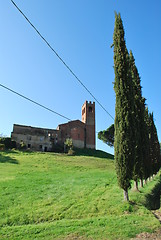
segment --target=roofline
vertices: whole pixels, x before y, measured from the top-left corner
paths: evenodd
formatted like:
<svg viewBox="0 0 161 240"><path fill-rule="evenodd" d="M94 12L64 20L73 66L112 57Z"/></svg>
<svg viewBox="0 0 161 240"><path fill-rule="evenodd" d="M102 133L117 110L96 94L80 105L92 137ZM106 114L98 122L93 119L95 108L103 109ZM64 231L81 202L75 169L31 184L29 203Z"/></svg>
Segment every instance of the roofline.
<svg viewBox="0 0 161 240"><path fill-rule="evenodd" d="M38 129L44 130L55 131L59 131L56 129L51 129L47 128L37 127L30 126L18 124L13 124L13 126L24 127L25 128Z"/></svg>

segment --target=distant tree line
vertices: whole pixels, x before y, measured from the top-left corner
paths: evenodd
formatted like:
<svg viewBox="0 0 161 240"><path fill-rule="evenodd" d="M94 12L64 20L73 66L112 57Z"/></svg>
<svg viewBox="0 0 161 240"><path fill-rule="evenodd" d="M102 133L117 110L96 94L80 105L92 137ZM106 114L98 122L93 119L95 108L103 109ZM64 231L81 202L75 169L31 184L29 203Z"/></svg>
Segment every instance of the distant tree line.
<svg viewBox="0 0 161 240"><path fill-rule="evenodd" d="M143 186L143 180L146 180L158 172L161 166L160 147L158 139L156 127L154 121L153 113L150 113L145 103L145 99L142 95L142 90L140 77L137 69L132 51L128 52L124 36L124 30L122 20L120 14L115 13L115 24L113 38L114 60L114 70L115 74L114 89L116 97L115 110L115 120L114 125L111 125L108 129L98 133L98 138L110 146L114 146L114 155L116 166L116 171L119 185L124 191L124 199L129 201L128 191L131 187L131 181L134 180L136 189L138 190L138 181L140 180Z"/></svg>

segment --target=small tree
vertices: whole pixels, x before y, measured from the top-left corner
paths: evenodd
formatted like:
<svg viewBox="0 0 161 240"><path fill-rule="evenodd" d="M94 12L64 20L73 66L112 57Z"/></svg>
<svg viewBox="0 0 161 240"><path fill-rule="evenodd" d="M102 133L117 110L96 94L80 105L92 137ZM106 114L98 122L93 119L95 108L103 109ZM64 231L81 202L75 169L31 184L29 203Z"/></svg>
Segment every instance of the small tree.
<svg viewBox="0 0 161 240"><path fill-rule="evenodd" d="M67 149L67 151L69 155L73 155L74 154L73 145L73 140L71 138L67 138L65 142L64 143Z"/></svg>
<svg viewBox="0 0 161 240"><path fill-rule="evenodd" d="M104 143L111 147L115 146L114 145L114 124L113 124L106 130L100 131L98 134L98 139L102 140Z"/></svg>
<svg viewBox="0 0 161 240"><path fill-rule="evenodd" d="M19 146L20 150L25 150L26 148L26 144L22 141L21 141Z"/></svg>

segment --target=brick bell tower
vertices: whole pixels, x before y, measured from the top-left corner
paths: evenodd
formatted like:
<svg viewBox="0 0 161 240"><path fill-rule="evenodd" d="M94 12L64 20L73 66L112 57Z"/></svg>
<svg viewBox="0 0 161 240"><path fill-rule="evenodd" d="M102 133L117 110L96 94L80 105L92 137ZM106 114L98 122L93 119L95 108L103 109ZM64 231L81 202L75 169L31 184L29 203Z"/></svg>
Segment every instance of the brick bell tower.
<svg viewBox="0 0 161 240"><path fill-rule="evenodd" d="M84 137L85 135L84 143L84 147L87 148L95 149L95 102L92 103L92 102L85 101L85 102L82 107L82 122L85 123L85 132Z"/></svg>

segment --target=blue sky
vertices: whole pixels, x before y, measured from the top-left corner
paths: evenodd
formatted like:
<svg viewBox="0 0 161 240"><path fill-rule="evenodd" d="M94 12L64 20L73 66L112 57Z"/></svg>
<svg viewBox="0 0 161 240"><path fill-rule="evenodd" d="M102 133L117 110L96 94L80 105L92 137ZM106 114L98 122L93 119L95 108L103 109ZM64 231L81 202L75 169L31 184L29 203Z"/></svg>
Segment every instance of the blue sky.
<svg viewBox="0 0 161 240"><path fill-rule="evenodd" d="M133 1L125 0L32 0L15 0L15 2L24 13L69 66L73 70L83 83L101 103L114 118L115 112L115 96L113 88L114 75L113 64L113 51L110 47L113 41L114 22L115 18L114 12L120 12L124 24L126 43L128 50L132 50L136 61L136 65L140 74L143 94L146 99L149 110L154 112L155 123L158 131L159 140L161 141L161 113L160 108L161 96L161 21L161 0L137 0ZM77 119L81 119L81 108L85 100L93 101L92 97L87 93L60 61L47 46L12 4L10 0L1 0L0 5L0 27L1 31L0 44L0 83L64 115L73 120ZM0 104L1 108L0 127L0 133L9 136L12 130L14 123L49 128L56 128L58 124L66 122L66 120L43 109L15 95L0 87ZM108 116L96 102L96 131L104 130L113 123L113 119ZM113 149L104 145L101 141L97 140L97 148L113 153Z"/></svg>

